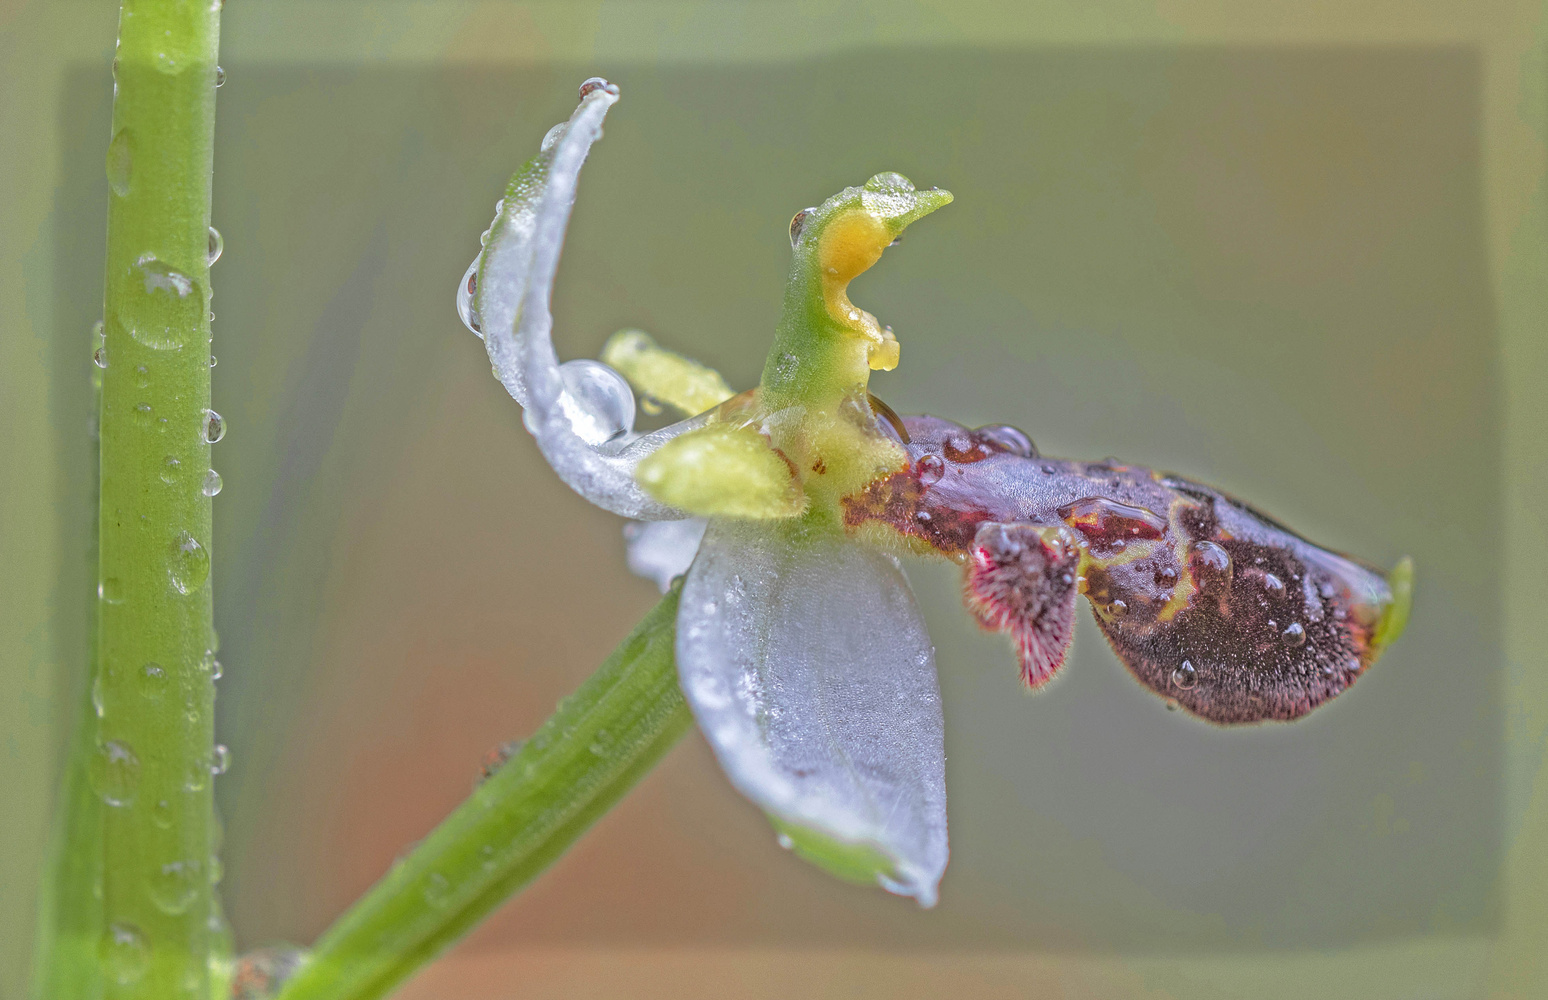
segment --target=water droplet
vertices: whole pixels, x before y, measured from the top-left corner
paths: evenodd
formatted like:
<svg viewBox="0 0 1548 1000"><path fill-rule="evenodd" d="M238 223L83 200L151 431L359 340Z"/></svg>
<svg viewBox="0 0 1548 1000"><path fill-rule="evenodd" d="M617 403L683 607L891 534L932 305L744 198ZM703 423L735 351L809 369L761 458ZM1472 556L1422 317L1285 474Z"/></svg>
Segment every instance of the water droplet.
<svg viewBox="0 0 1548 1000"><path fill-rule="evenodd" d="M113 577L108 577L99 582L98 592L99 600L112 605L122 604L124 600L123 588L119 580Z"/></svg>
<svg viewBox="0 0 1548 1000"><path fill-rule="evenodd" d="M1285 586L1282 579L1271 573L1264 576L1264 585L1266 590L1271 597L1281 597L1285 592Z"/></svg>
<svg viewBox="0 0 1548 1000"><path fill-rule="evenodd" d="M1124 504L1101 497L1091 497L1057 508L1057 514L1095 544L1112 546L1116 543L1136 539L1152 539L1161 537L1168 525L1165 518L1146 508Z"/></svg>
<svg viewBox="0 0 1548 1000"><path fill-rule="evenodd" d="M1128 611L1128 607L1125 601L1119 599L1111 602L1107 607L1107 611L1110 617L1119 618L1125 616Z"/></svg>
<svg viewBox="0 0 1548 1000"><path fill-rule="evenodd" d="M565 389L558 405L574 431L586 444L597 445L631 432L635 413L635 405L632 391L622 376L605 364L587 359L567 361L559 367Z"/></svg>
<svg viewBox="0 0 1548 1000"><path fill-rule="evenodd" d="M153 699L159 699L164 695L168 685L167 674L160 664L153 662L148 662L141 668L141 691L144 696Z"/></svg>
<svg viewBox="0 0 1548 1000"><path fill-rule="evenodd" d="M176 484L181 477L182 471L182 463L176 456L167 455L164 459L159 475L162 482L169 485Z"/></svg>
<svg viewBox="0 0 1548 1000"><path fill-rule="evenodd" d="M147 888L153 903L163 912L170 915L177 915L186 912L197 896L201 875L199 863L195 861L174 861L162 865L149 876Z"/></svg>
<svg viewBox="0 0 1548 1000"><path fill-rule="evenodd" d="M786 832L779 832L777 835L777 843L782 849L790 850L794 848L794 841Z"/></svg>
<svg viewBox="0 0 1548 1000"><path fill-rule="evenodd" d="M143 934L133 925L115 922L110 925L104 934L100 948L100 957L104 970L112 981L121 986L129 986L139 981L144 975L149 965L149 949Z"/></svg>
<svg viewBox="0 0 1548 1000"><path fill-rule="evenodd" d="M1286 646L1297 647L1305 643L1305 628L1298 622L1291 622L1281 634L1281 640Z"/></svg>
<svg viewBox="0 0 1548 1000"><path fill-rule="evenodd" d="M226 74L222 67L217 65L215 72L215 77L214 86L219 89L224 83L226 79Z"/></svg>
<svg viewBox="0 0 1548 1000"><path fill-rule="evenodd" d="M125 743L115 740L110 740L98 745L90 771L91 782L94 789L107 805L115 807L127 807L133 804L137 790L140 771L140 762L131 748Z"/></svg>
<svg viewBox="0 0 1548 1000"><path fill-rule="evenodd" d="M1216 592L1229 585L1232 575L1232 561L1228 552L1216 542L1204 540L1193 544L1190 553L1191 569L1201 590L1212 592Z"/></svg>
<svg viewBox="0 0 1548 1000"><path fill-rule="evenodd" d="M137 260L126 290L130 300L124 313L131 338L146 346L160 350L180 348L201 331L207 307L202 287L192 277L146 253Z"/></svg>
<svg viewBox="0 0 1548 1000"><path fill-rule="evenodd" d="M153 805L152 818L154 823L161 829L171 829L175 817L170 802L163 798Z"/></svg>
<svg viewBox="0 0 1548 1000"><path fill-rule="evenodd" d="M475 307L474 298L476 293L478 268L482 257L481 253L469 266L459 284L456 299L456 307L460 319L469 330L482 339L481 324Z"/></svg>
<svg viewBox="0 0 1548 1000"><path fill-rule="evenodd" d="M553 148L566 129L567 121L552 126L545 134L540 144L540 152L547 152ZM489 232L487 229L481 236L481 244L486 244Z"/></svg>
<svg viewBox="0 0 1548 1000"><path fill-rule="evenodd" d="M95 715L100 719L105 715L105 698L100 674L93 679L91 697Z"/></svg>
<svg viewBox="0 0 1548 1000"><path fill-rule="evenodd" d="M916 475L921 485L928 486L938 482L943 477L945 469L945 462L938 456L927 453L919 458L916 462Z"/></svg>
<svg viewBox="0 0 1548 1000"><path fill-rule="evenodd" d="M106 173L112 192L119 197L126 197L130 190L134 145L132 133L125 128L120 130L111 138L106 157Z"/></svg>
<svg viewBox="0 0 1548 1000"><path fill-rule="evenodd" d="M1180 706L1176 700L1172 699L1166 699L1166 707L1168 711L1172 711L1174 712L1178 710Z"/></svg>
<svg viewBox="0 0 1548 1000"><path fill-rule="evenodd" d="M1198 681L1197 671L1189 660L1184 660L1182 664L1171 673L1171 683L1178 688L1186 690L1191 689L1197 685Z"/></svg>
<svg viewBox="0 0 1548 1000"><path fill-rule="evenodd" d="M213 226L208 226L207 265L212 266L217 262L223 251L223 238L217 229ZM209 317L213 320L213 314Z"/></svg>
<svg viewBox="0 0 1548 1000"><path fill-rule="evenodd" d="M806 222L812 214L816 211L815 207L807 207L794 214L791 220L789 230L791 246L795 249Z"/></svg>
<svg viewBox="0 0 1548 1000"><path fill-rule="evenodd" d="M196 759L188 764L184 776L184 791L196 793L205 789L209 782L210 776L209 764L207 760Z"/></svg>
<svg viewBox="0 0 1548 1000"><path fill-rule="evenodd" d="M135 382L137 387L143 389L148 387L150 382L148 372L148 367L143 364L135 366Z"/></svg>
<svg viewBox="0 0 1548 1000"><path fill-rule="evenodd" d="M266 1000L277 995L285 983L306 963L307 951L285 946L276 946L254 950L236 959L231 966L231 1000Z"/></svg>
<svg viewBox="0 0 1548 1000"><path fill-rule="evenodd" d="M101 369L106 369L108 366L108 358L106 346L104 345L95 349L92 356L94 364Z"/></svg>
<svg viewBox="0 0 1548 1000"><path fill-rule="evenodd" d="M211 409L203 409L202 414L202 428L204 440L208 443L212 444L220 442L226 434L226 426L223 419L219 413Z"/></svg>
<svg viewBox="0 0 1548 1000"><path fill-rule="evenodd" d="M1027 434L1018 428L1007 424L998 424L981 427L974 431L975 436L996 449L1025 458L1037 457L1038 453L1035 445Z"/></svg>
<svg viewBox="0 0 1548 1000"><path fill-rule="evenodd" d="M229 749L223 744L216 744L211 752L209 766L210 774L218 776L225 774L229 768L231 755Z"/></svg>
<svg viewBox="0 0 1548 1000"><path fill-rule="evenodd" d="M217 360L215 356L211 354L208 364L211 369L217 365Z"/></svg>
<svg viewBox="0 0 1548 1000"><path fill-rule="evenodd" d="M588 749L590 753L596 756L603 756L607 753L612 740L611 734L605 729L601 729L596 734Z"/></svg>
<svg viewBox="0 0 1548 1000"><path fill-rule="evenodd" d="M947 459L957 464L972 464L988 458L992 449L984 442L979 440L976 435L966 434L953 434L945 441L943 450Z"/></svg>
<svg viewBox="0 0 1548 1000"><path fill-rule="evenodd" d="M424 897L429 904L437 908L443 908L449 900L451 889L449 880L442 873L434 872L428 877L424 889Z"/></svg>
<svg viewBox="0 0 1548 1000"><path fill-rule="evenodd" d="M188 595L202 587L208 577L210 560L208 552L202 544L186 531L179 534L172 544L169 577L173 587L179 594Z"/></svg>
<svg viewBox="0 0 1548 1000"><path fill-rule="evenodd" d="M582 83L579 89L579 97L583 99L593 92L600 90L615 96L619 94L619 88L615 85L600 77L591 77Z"/></svg>
<svg viewBox="0 0 1548 1000"><path fill-rule="evenodd" d="M134 405L134 420L137 426L144 428L149 428L153 422L153 412L151 404L142 401Z"/></svg>
<svg viewBox="0 0 1548 1000"><path fill-rule="evenodd" d="M207 497L213 497L219 494L223 487L223 480L219 473L210 467L206 473L202 486L202 494Z"/></svg>

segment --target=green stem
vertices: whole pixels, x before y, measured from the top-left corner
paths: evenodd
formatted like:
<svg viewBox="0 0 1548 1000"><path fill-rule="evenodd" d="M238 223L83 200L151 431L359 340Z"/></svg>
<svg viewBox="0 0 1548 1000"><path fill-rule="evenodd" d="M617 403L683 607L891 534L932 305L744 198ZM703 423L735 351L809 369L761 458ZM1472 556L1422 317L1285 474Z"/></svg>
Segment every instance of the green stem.
<svg viewBox="0 0 1548 1000"><path fill-rule="evenodd" d="M557 711L521 749L389 872L320 939L306 965L285 986L277 1000L367 1000L385 995L543 871L641 778L687 730L692 720L677 685L673 648L678 591L675 587L574 695L560 701Z"/></svg>
<svg viewBox="0 0 1548 1000"><path fill-rule="evenodd" d="M103 933L100 951L109 997L208 999L213 906L209 879L213 826L213 639L209 560L211 505L202 488L209 465L209 235L219 4L210 0L125 0L121 9L112 132L106 166L110 190L105 285L105 357L100 424L99 595L98 670L93 693L98 718L91 781L102 801Z"/></svg>

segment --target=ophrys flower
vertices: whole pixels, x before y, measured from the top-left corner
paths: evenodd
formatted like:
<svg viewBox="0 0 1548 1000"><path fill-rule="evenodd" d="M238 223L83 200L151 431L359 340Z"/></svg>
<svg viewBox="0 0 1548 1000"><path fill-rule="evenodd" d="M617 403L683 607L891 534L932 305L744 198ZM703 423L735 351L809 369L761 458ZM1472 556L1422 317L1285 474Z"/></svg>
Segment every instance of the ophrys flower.
<svg viewBox="0 0 1548 1000"><path fill-rule="evenodd" d="M1295 718L1346 688L1397 634L1407 613L1407 564L1390 577L1306 542L1252 509L1206 486L1137 467L1045 459L1015 427L968 428L932 418L899 418L868 393L869 371L896 366L900 349L892 332L848 299L848 282L874 264L908 225L951 200L887 172L797 214L791 224L792 262L780 323L758 387L734 396L718 375L630 331L614 337L599 361L557 362L548 303L578 173L618 89L595 79L583 86L580 106L511 182L481 252L458 291L463 319L484 337L495 372L526 411L526 422L551 465L581 495L608 510L652 524L635 528L630 561L664 580L686 569L677 634L678 675L695 717L733 784L770 815L785 845L839 874L933 903L947 859L942 716L931 643L897 558L904 553L943 555L964 565L966 603L981 623L1011 635L1028 686L1041 686L1060 668L1072 635L1075 598L1085 593L1116 652L1143 683L1197 715L1222 723ZM656 432L635 435L633 381L649 398L695 415Z"/></svg>

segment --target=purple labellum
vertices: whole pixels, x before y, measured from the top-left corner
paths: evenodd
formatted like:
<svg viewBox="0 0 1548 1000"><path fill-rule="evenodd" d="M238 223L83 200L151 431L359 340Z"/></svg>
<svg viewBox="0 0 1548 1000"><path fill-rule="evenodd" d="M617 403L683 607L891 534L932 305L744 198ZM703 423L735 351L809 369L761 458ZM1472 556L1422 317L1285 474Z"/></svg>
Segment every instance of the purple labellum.
<svg viewBox="0 0 1548 1000"><path fill-rule="evenodd" d="M845 499L845 521L850 528L877 521L913 542L965 563L965 601L983 626L1010 634L1029 686L1040 686L1059 668L1070 638L1073 595L1083 593L1115 652L1140 682L1198 716L1220 724L1296 719L1346 689L1381 652L1374 638L1393 597L1384 575L1362 563L1313 544L1251 507L1211 487L1137 466L1042 458L998 427L974 431L936 417L904 417L909 465ZM1074 583L1062 590L1066 572Z"/></svg>

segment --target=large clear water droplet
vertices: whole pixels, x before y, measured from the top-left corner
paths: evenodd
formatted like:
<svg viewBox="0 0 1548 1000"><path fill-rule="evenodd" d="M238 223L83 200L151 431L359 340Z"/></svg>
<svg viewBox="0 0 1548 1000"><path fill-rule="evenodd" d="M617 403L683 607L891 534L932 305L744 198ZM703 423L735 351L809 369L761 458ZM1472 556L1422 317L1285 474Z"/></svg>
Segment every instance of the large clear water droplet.
<svg viewBox="0 0 1548 1000"><path fill-rule="evenodd" d="M481 325L473 302L476 291L478 266L482 255L474 259L465 272L459 284L456 299L456 307L460 319L469 330L482 339Z"/></svg>
<svg viewBox="0 0 1548 1000"><path fill-rule="evenodd" d="M164 484L175 485L182 477L182 462L175 456L168 455L164 459L158 476Z"/></svg>
<svg viewBox="0 0 1548 1000"><path fill-rule="evenodd" d="M224 85L226 78L226 73L223 68L217 65L215 72L215 78L214 85L217 89Z"/></svg>
<svg viewBox="0 0 1548 1000"><path fill-rule="evenodd" d="M138 788L140 773L140 761L128 744L117 740L110 740L98 745L90 770L90 776L92 787L107 805L115 807L128 807L133 804Z"/></svg>
<svg viewBox="0 0 1548 1000"><path fill-rule="evenodd" d="M613 95L619 95L619 88L614 84L609 83L606 79L599 77L591 77L584 81L579 87L579 98L583 99L594 91L601 90Z"/></svg>
<svg viewBox="0 0 1548 1000"><path fill-rule="evenodd" d="M635 417L635 403L632 391L624 378L606 364L588 359L568 361L559 367L564 389L559 400L559 408L577 436L590 445L599 445L631 431Z"/></svg>
<svg viewBox="0 0 1548 1000"><path fill-rule="evenodd" d="M119 130L111 139L106 155L106 173L112 192L119 197L127 196L130 190L134 143L132 134L128 128Z"/></svg>
<svg viewBox="0 0 1548 1000"><path fill-rule="evenodd" d="M202 414L202 431L204 439L207 443L213 444L221 441L226 434L226 426L223 419L219 413L211 409L203 409Z"/></svg>
<svg viewBox="0 0 1548 1000"><path fill-rule="evenodd" d="M134 339L145 346L160 350L179 349L198 334L207 310L203 289L194 278L148 253L138 259L127 283L129 301L119 319Z"/></svg>
<svg viewBox="0 0 1548 1000"><path fill-rule="evenodd" d="M199 862L195 861L174 861L161 865L149 878L147 888L152 901L159 910L170 915L178 915L186 912L197 896L203 876Z"/></svg>
<svg viewBox="0 0 1548 1000"><path fill-rule="evenodd" d="M204 496L213 497L219 494L223 487L223 479L215 469L209 468L206 473L201 489Z"/></svg>
<svg viewBox="0 0 1548 1000"><path fill-rule="evenodd" d="M1186 690L1195 687L1198 682L1198 673L1190 661L1184 660L1181 665L1172 672L1171 681L1174 686Z"/></svg>
<svg viewBox="0 0 1548 1000"><path fill-rule="evenodd" d="M1291 622L1281 634L1280 639L1286 646L1297 647L1304 643L1306 637L1305 628L1298 622Z"/></svg>
<svg viewBox="0 0 1548 1000"><path fill-rule="evenodd" d="M149 948L143 934L133 925L115 922L110 925L105 932L100 945L99 955L104 971L110 980L121 986L130 986L138 982L148 969L150 958Z"/></svg>
<svg viewBox="0 0 1548 1000"><path fill-rule="evenodd" d="M192 593L204 585L209 573L209 554L202 544L187 532L181 532L173 542L169 574L171 584L178 593L185 595Z"/></svg>
<svg viewBox="0 0 1548 1000"><path fill-rule="evenodd" d="M223 238L217 229L213 226L208 226L207 265L214 265L223 252Z"/></svg>

